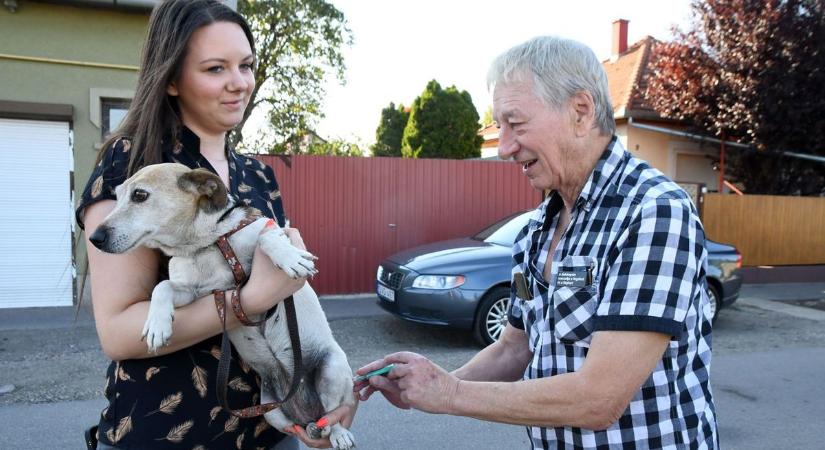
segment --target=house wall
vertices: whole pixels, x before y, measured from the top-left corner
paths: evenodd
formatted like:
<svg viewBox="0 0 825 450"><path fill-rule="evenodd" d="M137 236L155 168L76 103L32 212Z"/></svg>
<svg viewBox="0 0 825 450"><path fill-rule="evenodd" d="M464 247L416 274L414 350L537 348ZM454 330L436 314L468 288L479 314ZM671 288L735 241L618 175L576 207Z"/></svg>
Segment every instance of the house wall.
<svg viewBox="0 0 825 450"><path fill-rule="evenodd" d="M710 191L716 191L718 186L718 173L713 170L711 157L715 156L718 152L717 148L702 147L697 143L688 139L663 133L641 129L622 124L617 127L617 134L624 145L631 153L647 162L675 181L680 182L702 183Z"/></svg>
<svg viewBox="0 0 825 450"><path fill-rule="evenodd" d="M122 92L133 92L136 81L137 69L117 69L16 60L15 56L132 66L136 68L149 14L124 12L102 9L54 5L20 1L16 13L0 6L0 27L3 37L0 41L0 54L13 56L0 57L0 100L72 105L74 111L71 125L74 133L75 187L81 190L89 176L96 153L96 146L101 140L101 130L92 122L90 107L90 95L93 88Z"/></svg>
<svg viewBox="0 0 825 450"><path fill-rule="evenodd" d="M658 169L672 179L675 174L671 165L668 150L671 137L665 134L639 129L631 126L627 128L627 149L631 151L634 155L646 161L652 166Z"/></svg>
<svg viewBox="0 0 825 450"><path fill-rule="evenodd" d="M99 95L130 98L135 87L140 49L148 20L148 11L134 12L37 3L21 0L15 13L0 5L0 101L70 105L72 109L71 126L74 137L74 199L79 198L91 171L102 138L99 124L93 123L93 112L100 107ZM82 272L86 249L79 245L75 256ZM128 66L124 68L94 67L98 64ZM31 61L24 58L35 58L45 60ZM75 62L71 64L61 63L57 60Z"/></svg>
<svg viewBox="0 0 825 450"><path fill-rule="evenodd" d="M718 192L718 172L714 171L712 166L713 160L718 151L716 149L702 148L697 143L681 141L669 141L670 166L674 168L674 174L673 179L678 182L695 183L703 184L708 191Z"/></svg>

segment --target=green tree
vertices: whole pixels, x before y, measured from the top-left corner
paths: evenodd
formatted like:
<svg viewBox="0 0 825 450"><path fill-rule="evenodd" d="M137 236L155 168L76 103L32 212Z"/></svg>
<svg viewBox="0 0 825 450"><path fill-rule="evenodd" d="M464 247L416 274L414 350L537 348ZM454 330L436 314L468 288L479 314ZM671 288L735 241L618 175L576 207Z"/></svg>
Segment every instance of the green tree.
<svg viewBox="0 0 825 450"><path fill-rule="evenodd" d="M402 140L402 156L410 158L448 158L459 159L480 157L480 147L483 140L477 133L479 125L479 116L468 91L458 91L454 85L444 90L437 81L431 80L422 94L414 100Z"/></svg>
<svg viewBox="0 0 825 450"><path fill-rule="evenodd" d="M405 128L409 117L409 113L402 104L397 107L391 102L388 107L384 108L381 113L381 119L376 131L376 142L371 148L373 156L389 156L398 157L402 156L401 145L403 134Z"/></svg>
<svg viewBox="0 0 825 450"><path fill-rule="evenodd" d="M230 138L232 144L240 148L269 153L283 152L289 147L285 144L303 136L323 117L322 102L325 94L324 83L327 76L332 74L343 84L345 67L342 47L352 45L352 36L343 13L325 0L238 0L238 10L248 21L256 40L256 66L254 72L256 84L242 121ZM265 119L266 128L252 139L244 139L242 128L254 110Z"/></svg>
<svg viewBox="0 0 825 450"><path fill-rule="evenodd" d="M320 141L314 142L308 145L305 151L306 154L315 155L340 156L347 156L360 157L365 155L358 143L349 142L342 139L334 139L329 141Z"/></svg>
<svg viewBox="0 0 825 450"><path fill-rule="evenodd" d="M648 82L646 96L662 116L682 121L701 133L750 144L750 149L731 148L726 153L726 174L744 185L747 193L755 194L794 195L825 195L825 164L780 156L783 151L825 156L825 98L822 94L825 74L825 0L692 0L693 22L686 31L677 30L672 41L657 46L651 57L652 76Z"/></svg>

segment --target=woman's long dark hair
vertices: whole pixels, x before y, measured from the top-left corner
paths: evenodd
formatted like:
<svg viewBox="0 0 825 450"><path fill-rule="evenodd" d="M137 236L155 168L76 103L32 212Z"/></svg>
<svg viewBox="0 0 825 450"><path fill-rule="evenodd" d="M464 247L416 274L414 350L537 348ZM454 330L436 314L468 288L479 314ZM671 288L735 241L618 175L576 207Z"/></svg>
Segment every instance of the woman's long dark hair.
<svg viewBox="0 0 825 450"><path fill-rule="evenodd" d="M131 140L131 148L128 175L132 174L144 166L162 162L161 142L164 136L177 136L181 127L177 98L167 95L168 86L179 79L189 40L197 29L216 22L229 22L238 24L244 32L254 55L255 49L253 35L244 18L234 10L216 0L167 0L155 7L151 15L142 51L135 94L125 118L116 131L106 140L98 157L98 162L109 146L119 138L125 137Z"/></svg>

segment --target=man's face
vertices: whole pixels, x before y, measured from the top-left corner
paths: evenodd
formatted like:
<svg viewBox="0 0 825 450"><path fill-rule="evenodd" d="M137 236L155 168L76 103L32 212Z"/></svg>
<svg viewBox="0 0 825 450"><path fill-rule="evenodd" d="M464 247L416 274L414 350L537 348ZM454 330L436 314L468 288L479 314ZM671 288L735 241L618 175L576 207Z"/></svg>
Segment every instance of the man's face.
<svg viewBox="0 0 825 450"><path fill-rule="evenodd" d="M574 136L572 124L573 118L563 107L558 110L549 107L535 95L531 77L523 77L527 81L515 81L497 84L494 90L493 99L494 116L500 129L498 154L501 159L511 159L522 166L522 170L534 188L541 190L560 188L566 180L569 164L570 143Z"/></svg>

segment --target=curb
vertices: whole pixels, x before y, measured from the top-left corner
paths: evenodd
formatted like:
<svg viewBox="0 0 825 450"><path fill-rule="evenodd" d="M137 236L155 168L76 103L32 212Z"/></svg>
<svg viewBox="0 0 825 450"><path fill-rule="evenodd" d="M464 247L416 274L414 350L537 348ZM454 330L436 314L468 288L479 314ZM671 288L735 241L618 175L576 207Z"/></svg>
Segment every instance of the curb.
<svg viewBox="0 0 825 450"><path fill-rule="evenodd" d="M788 304L781 301L767 300L759 298L749 297L738 298L737 303L768 311L781 313L800 318L812 320L820 322L825 322L825 311L821 311L811 308L802 307Z"/></svg>

